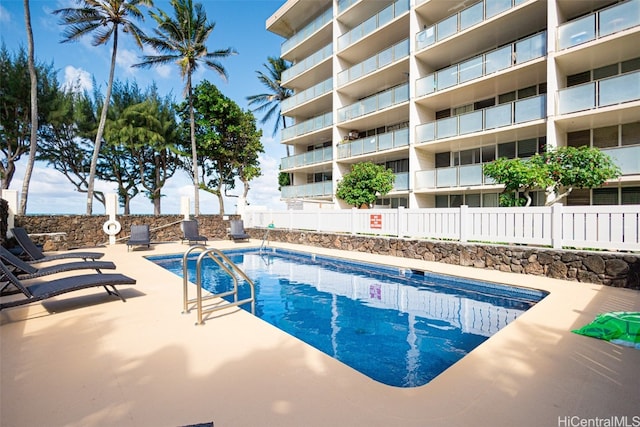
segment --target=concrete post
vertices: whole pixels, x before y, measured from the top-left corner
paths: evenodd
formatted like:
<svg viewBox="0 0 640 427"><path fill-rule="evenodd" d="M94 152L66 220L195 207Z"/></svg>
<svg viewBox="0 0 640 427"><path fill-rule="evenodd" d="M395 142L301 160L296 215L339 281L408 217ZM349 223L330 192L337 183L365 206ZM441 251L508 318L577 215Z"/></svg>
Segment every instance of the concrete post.
<svg viewBox="0 0 640 427"><path fill-rule="evenodd" d="M109 237L109 245L114 245L116 242L116 236L121 230L121 224L117 221L116 217L117 209L117 195L114 193L110 193L105 195L106 214L110 217L103 225L103 230Z"/></svg>

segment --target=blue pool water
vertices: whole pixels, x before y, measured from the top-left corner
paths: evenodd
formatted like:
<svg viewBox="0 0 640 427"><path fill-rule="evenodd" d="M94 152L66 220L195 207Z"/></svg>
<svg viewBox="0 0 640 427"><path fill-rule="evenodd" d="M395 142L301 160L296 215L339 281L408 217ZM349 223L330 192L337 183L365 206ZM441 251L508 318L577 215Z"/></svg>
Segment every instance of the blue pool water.
<svg viewBox="0 0 640 427"><path fill-rule="evenodd" d="M391 386L410 387L424 385L528 309L545 296L544 292L427 273L282 250L272 251L265 252L249 251L232 251L224 252L254 281L256 288L256 316L311 345L375 380ZM232 280L212 261L205 258L203 265L203 287L218 294L231 288ZM148 258L182 277L182 255ZM195 282L195 263L196 255L188 261L190 280ZM249 287L241 284L240 298L249 297ZM249 303L243 309L251 310Z"/></svg>

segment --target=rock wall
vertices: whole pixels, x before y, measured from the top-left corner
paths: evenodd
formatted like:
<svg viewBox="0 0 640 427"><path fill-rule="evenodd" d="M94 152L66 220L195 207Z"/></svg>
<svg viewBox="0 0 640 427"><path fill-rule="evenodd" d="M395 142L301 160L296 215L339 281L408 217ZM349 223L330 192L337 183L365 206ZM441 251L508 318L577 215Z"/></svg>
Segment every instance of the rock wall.
<svg viewBox="0 0 640 427"><path fill-rule="evenodd" d="M477 244L470 244L389 238L366 237L341 234L323 234L301 231L269 230L268 240L320 247L387 255L509 272L535 275L567 280L599 284L640 290L640 255L627 253L595 252L560 250L523 246L509 246ZM262 240L265 230L247 230L253 238Z"/></svg>
<svg viewBox="0 0 640 427"><path fill-rule="evenodd" d="M273 229L269 231L268 240L311 246L380 254L517 273L526 274L640 290L640 254L559 250L525 246L510 246L386 238L340 234L327 234ZM24 227L36 242L42 244L45 252L103 245L108 242L108 236L101 230L108 217L104 216L69 215L65 216L29 215L15 217L15 225ZM151 240L157 242L181 240L180 215L132 215L117 217L123 228L117 236L120 242L126 242L131 224L149 224L151 231ZM202 215L197 218L200 232L211 239L226 239L229 221L218 215ZM253 239L263 240L265 229L247 229Z"/></svg>
<svg viewBox="0 0 640 427"><path fill-rule="evenodd" d="M36 243L42 244L45 251L63 250L104 245L109 241L108 236L103 230L103 226L109 217L105 215L29 215L15 217L15 225L26 229ZM150 233L152 242L175 241L180 240L182 236L180 225L182 215L164 215L160 216L144 215L120 215L116 218L122 227L116 238L118 242L125 243L130 233L130 227L134 224L139 225L146 224L150 225ZM197 218L200 233L213 240L218 239L226 239L229 222L219 215L202 215ZM236 218L229 215L231 219Z"/></svg>

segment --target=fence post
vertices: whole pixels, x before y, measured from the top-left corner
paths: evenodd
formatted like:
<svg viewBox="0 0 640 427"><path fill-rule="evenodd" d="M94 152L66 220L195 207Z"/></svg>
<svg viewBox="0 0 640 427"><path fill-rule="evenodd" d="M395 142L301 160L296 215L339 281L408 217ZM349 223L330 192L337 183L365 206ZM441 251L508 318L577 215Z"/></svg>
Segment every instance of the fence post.
<svg viewBox="0 0 640 427"><path fill-rule="evenodd" d="M405 219L404 207L400 206L398 206L397 211L397 230L396 234L398 238L402 238L404 228L403 227L406 222Z"/></svg>
<svg viewBox="0 0 640 427"><path fill-rule="evenodd" d="M460 209L460 231L459 242L467 242L468 238L467 218L468 216L468 205L461 205L459 209Z"/></svg>
<svg viewBox="0 0 640 427"><path fill-rule="evenodd" d="M352 207L351 210L351 216L350 233L353 235L357 234L356 233L356 224L355 226L356 220L356 215L357 209L356 207Z"/></svg>
<svg viewBox="0 0 640 427"><path fill-rule="evenodd" d="M552 247L555 249L560 249L563 247L563 243L562 238L563 232L562 228L563 224L563 203L556 203L551 206L551 233Z"/></svg>

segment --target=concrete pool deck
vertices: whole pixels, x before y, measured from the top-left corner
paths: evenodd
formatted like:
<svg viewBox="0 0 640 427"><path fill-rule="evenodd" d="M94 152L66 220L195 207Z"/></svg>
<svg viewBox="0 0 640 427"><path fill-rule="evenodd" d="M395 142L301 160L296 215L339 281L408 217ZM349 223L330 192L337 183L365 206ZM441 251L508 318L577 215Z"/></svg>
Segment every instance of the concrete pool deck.
<svg viewBox="0 0 640 427"><path fill-rule="evenodd" d="M177 243L152 244L152 249L128 252L125 244L96 249L117 265L117 271L137 278L137 285L119 287L127 300L126 304L97 288L66 294L50 300L0 311L0 425L4 427L49 426L181 426L214 421L215 426L577 426L583 420L624 420L629 425L640 426L640 351L573 334L569 331L590 322L598 313L610 311L640 311L640 291L604 287L595 285L384 256L274 243L270 245L547 290L551 294L428 384L412 389L393 388L376 382L242 310L234 308L211 315L205 325L195 326L196 313L182 314L182 279L142 258L149 255L183 253L188 247ZM258 246L259 242L212 241L208 245L219 248Z"/></svg>

